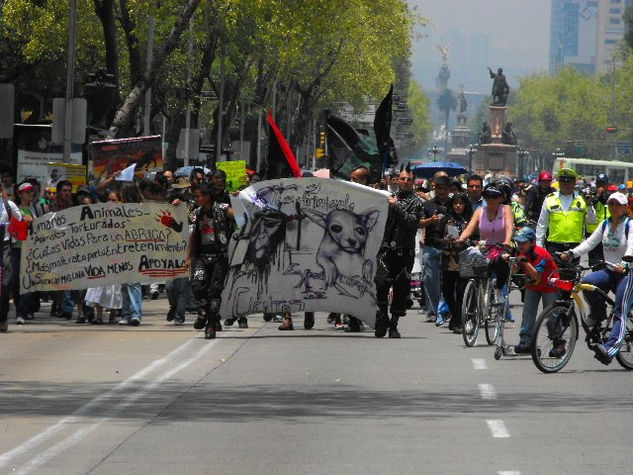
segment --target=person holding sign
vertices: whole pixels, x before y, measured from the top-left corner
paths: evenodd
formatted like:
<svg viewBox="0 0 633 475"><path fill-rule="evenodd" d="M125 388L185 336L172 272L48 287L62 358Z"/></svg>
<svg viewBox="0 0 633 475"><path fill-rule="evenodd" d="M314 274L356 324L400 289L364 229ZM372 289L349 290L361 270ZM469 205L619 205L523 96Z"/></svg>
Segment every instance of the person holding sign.
<svg viewBox="0 0 633 475"><path fill-rule="evenodd" d="M8 329L8 323L7 319L9 310L9 306L12 272L12 254L11 237L8 231L9 224L12 218L21 221L23 218L16 204L6 199L0 200L0 332L6 332Z"/></svg>

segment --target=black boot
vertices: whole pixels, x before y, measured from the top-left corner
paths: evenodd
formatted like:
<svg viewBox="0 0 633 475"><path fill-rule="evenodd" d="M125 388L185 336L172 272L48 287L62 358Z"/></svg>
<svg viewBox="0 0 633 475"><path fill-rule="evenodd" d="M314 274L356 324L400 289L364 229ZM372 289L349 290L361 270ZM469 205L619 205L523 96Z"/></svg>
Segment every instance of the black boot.
<svg viewBox="0 0 633 475"><path fill-rule="evenodd" d="M238 323L238 327L242 329L247 329L248 327L248 322L247 317L241 317L237 319Z"/></svg>
<svg viewBox="0 0 633 475"><path fill-rule="evenodd" d="M207 323L205 327L205 331L204 338L208 340L209 339L214 339L216 336L216 326L217 320L218 320L216 316L209 316L211 317L207 318Z"/></svg>
<svg viewBox="0 0 633 475"><path fill-rule="evenodd" d="M304 329L309 330L313 328L314 326L315 321L314 316L314 312L305 312L304 315Z"/></svg>
<svg viewBox="0 0 633 475"><path fill-rule="evenodd" d="M389 320L386 314L379 310L376 315L375 330L375 337L380 338L385 336L389 327Z"/></svg>
<svg viewBox="0 0 633 475"><path fill-rule="evenodd" d="M349 322L347 327L345 331L348 332L361 332L361 323L359 319L350 315L349 318Z"/></svg>
<svg viewBox="0 0 633 475"><path fill-rule="evenodd" d="M198 315L193 325L194 329L204 329L207 323L207 317L203 315Z"/></svg>
<svg viewBox="0 0 633 475"><path fill-rule="evenodd" d="M391 320L389 327L389 338L401 338L401 336L397 328L399 317L397 316L393 316L392 315Z"/></svg>

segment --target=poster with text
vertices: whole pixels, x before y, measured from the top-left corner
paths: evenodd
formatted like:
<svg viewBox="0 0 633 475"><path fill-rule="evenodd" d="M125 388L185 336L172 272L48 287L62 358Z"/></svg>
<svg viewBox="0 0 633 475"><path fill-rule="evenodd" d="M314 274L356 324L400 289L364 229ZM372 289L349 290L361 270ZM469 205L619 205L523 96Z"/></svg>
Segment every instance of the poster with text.
<svg viewBox="0 0 633 475"><path fill-rule="evenodd" d="M20 293L38 291L82 289L104 285L134 282L159 282L186 275L185 261L188 238L187 207L149 203L133 204L104 203L91 205L77 206L55 213L49 213L34 220L32 233L24 243L21 256Z"/></svg>
<svg viewBox="0 0 633 475"><path fill-rule="evenodd" d="M233 236L229 252L230 268L222 296L221 316L231 318L256 313L323 311L348 313L373 326L376 312L376 293L374 281L377 254L383 237L388 208L387 193L352 183L314 178L268 180L257 183L240 192L238 196L231 198L240 230Z"/></svg>
<svg viewBox="0 0 633 475"><path fill-rule="evenodd" d="M163 169L162 145L161 136L149 136L107 140L91 142L93 165L93 173L95 177L107 177L135 163L136 163L136 174L144 174L151 171L158 171Z"/></svg>

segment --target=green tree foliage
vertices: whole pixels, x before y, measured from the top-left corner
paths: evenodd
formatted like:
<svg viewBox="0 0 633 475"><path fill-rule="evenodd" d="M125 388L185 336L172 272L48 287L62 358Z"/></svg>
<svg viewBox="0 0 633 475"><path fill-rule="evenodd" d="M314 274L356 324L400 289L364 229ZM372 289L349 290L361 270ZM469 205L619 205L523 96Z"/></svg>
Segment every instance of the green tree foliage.
<svg viewBox="0 0 633 475"><path fill-rule="evenodd" d="M539 75L523 78L516 93L516 99L509 109L509 119L513 124L521 143L544 150L554 150L570 141L584 144L585 155L597 157L604 153L605 129L609 122L609 106L611 102L611 88L596 77L578 72L574 67L562 68L555 76Z"/></svg>
<svg viewBox="0 0 633 475"><path fill-rule="evenodd" d="M452 90L448 89L444 89L437 99L437 104L439 109L444 116L445 120L445 125L447 131L449 124L450 111L456 109L458 104L458 100Z"/></svg>
<svg viewBox="0 0 633 475"><path fill-rule="evenodd" d="M420 84L413 80L409 81L408 96L408 105L413 121L413 125L412 130L414 134L414 140L416 144L415 150L429 141L433 126L430 117L429 109L431 104L430 98L424 92Z"/></svg>

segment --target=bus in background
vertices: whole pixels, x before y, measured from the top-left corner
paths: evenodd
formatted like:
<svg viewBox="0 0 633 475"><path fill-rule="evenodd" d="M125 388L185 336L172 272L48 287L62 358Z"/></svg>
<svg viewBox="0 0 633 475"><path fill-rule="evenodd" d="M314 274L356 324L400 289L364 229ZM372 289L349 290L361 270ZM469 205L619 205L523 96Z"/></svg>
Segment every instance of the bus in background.
<svg viewBox="0 0 633 475"><path fill-rule="evenodd" d="M598 160L583 158L556 157L554 164L553 171L554 176L562 168L573 168L579 175L584 177L589 181L594 180L597 174L602 173L606 173L613 184L621 184L633 179L633 162L614 161L606 160Z"/></svg>

